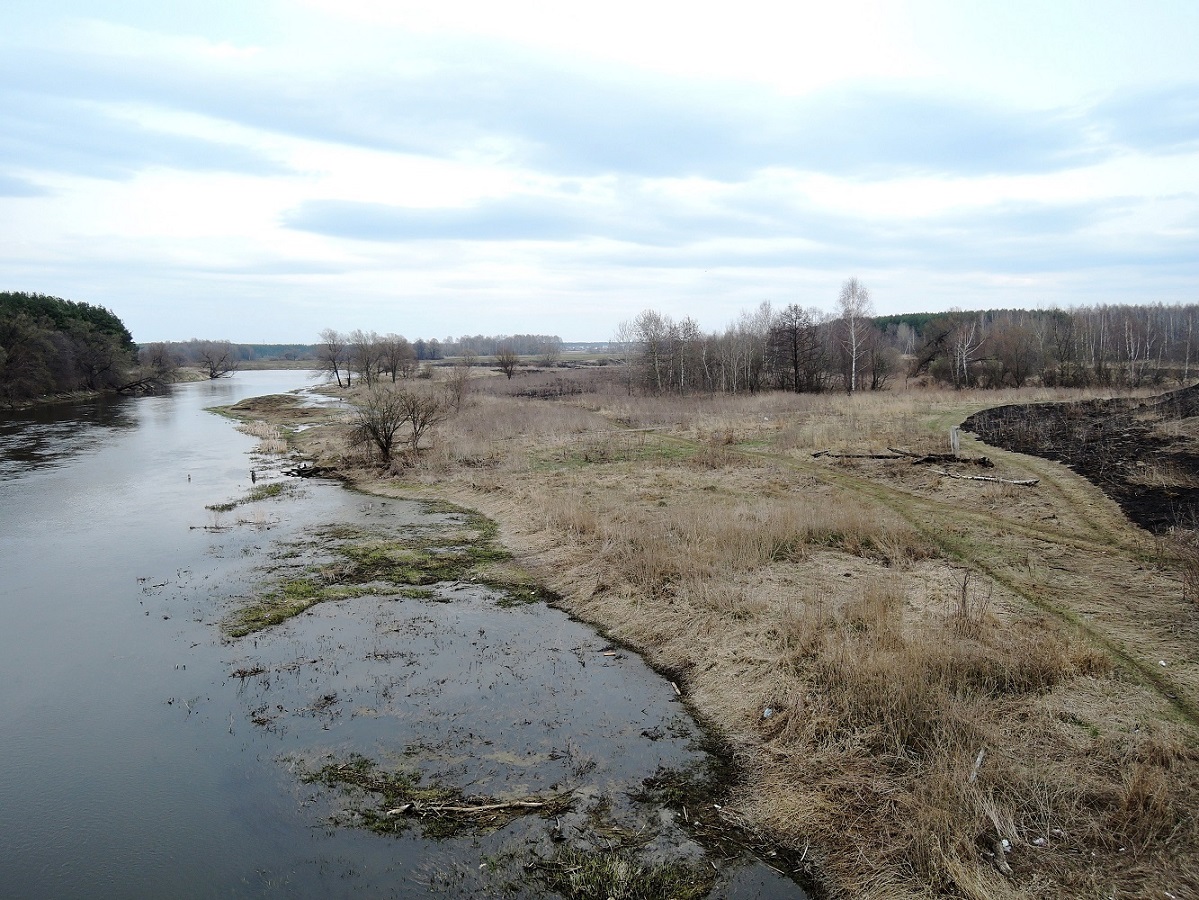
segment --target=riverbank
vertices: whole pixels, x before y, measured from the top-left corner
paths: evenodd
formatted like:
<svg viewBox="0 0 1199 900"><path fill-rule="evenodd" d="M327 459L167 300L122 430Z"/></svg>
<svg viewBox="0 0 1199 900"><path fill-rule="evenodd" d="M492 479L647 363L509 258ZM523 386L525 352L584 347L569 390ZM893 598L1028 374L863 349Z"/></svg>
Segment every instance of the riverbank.
<svg viewBox="0 0 1199 900"><path fill-rule="evenodd" d="M977 897L1185 895L1198 883L1193 798L1198 790L1196 608L1184 599L1180 575L1100 492L1060 466L964 442L967 454L991 456L997 481L958 480L886 448L920 454L942 450L948 425L1011 396L940 392L869 397L632 398L605 386L488 382L413 466L384 473L347 445L339 416L292 435L296 447L374 494L447 500L480 511L499 524L499 539L571 612L638 650L680 687L697 713L730 742L744 777L723 814L793 850L823 881L830 896L921 897L932 894Z"/></svg>
<svg viewBox="0 0 1199 900"><path fill-rule="evenodd" d="M792 879L805 872L802 863L721 813L732 785L729 749L695 726L676 687L652 672L628 648L553 607L561 604L498 539L494 521L443 500L382 499L378 492L362 496L361 521L330 522L299 541L273 547L255 590L233 602L221 628L239 654L233 676L256 688L250 718L260 729L293 729L296 708L305 720L312 710L336 729L335 754L300 756L290 764L304 782L326 787L333 808L329 821L395 837L415 829L428 839L485 836L504 850L488 852L479 893L510 896L615 896L653 900L751 895L799 899L807 895ZM252 453L257 481L243 495L207 508L237 510L259 503L264 486L280 497L303 489L304 481L279 475L312 470L280 456L279 439L320 433L314 419L334 429L343 411L291 394L255 398L211 411L248 420L237 427L264 442ZM345 731L345 718L395 720L385 741L356 739L360 724ZM287 694L286 685L295 658L303 660L305 690L319 696L306 704ZM475 852L462 851L462 865L473 872ZM280 643L289 648L283 657L263 649ZM261 507L241 524L264 520Z"/></svg>

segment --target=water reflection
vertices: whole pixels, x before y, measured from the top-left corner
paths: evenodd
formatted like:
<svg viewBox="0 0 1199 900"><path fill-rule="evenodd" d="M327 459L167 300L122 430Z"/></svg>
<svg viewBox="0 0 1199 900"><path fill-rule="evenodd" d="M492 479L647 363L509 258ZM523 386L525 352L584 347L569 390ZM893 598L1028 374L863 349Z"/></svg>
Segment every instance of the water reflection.
<svg viewBox="0 0 1199 900"><path fill-rule="evenodd" d="M129 398L108 398L81 404L60 404L15 411L0 412L0 481L17 477L28 470L61 465L79 454L93 451L111 440L119 432L135 427L137 423Z"/></svg>

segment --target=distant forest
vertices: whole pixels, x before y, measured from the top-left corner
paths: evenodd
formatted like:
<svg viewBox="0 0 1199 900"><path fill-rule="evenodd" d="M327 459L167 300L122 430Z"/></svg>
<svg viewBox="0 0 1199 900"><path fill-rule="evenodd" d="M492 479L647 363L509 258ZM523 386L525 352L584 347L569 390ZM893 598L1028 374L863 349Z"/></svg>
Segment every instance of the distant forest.
<svg viewBox="0 0 1199 900"><path fill-rule="evenodd" d="M838 315L792 305L777 310L767 303L742 315L720 332L703 333L693 319L675 320L651 309L619 325L610 347L624 366L630 389L652 393L736 392L773 389L803 392L881 390L901 379L976 388L1020 387L1029 384L1066 387L1131 387L1189 381L1196 376L1199 305L1101 305L1068 309L964 311L873 317L865 288L852 279L844 286Z"/></svg>
<svg viewBox="0 0 1199 900"><path fill-rule="evenodd" d="M135 362L136 350L132 337L122 321L106 308L33 293L0 292L0 398L13 402L55 393L114 389L125 383Z"/></svg>
<svg viewBox="0 0 1199 900"><path fill-rule="evenodd" d="M705 332L690 316L679 320L651 309L618 325L612 338L599 349L600 362L618 367L630 391L650 393L733 393L781 390L801 392L881 390L906 382L990 389L1036 384L1051 387L1136 387L1188 381L1196 377L1199 305L1098 305L1068 309L960 311L874 316L868 289L854 278L844 283L836 314L792 304L778 309L767 302L741 315L721 331ZM551 366L559 361L564 344L558 337L541 335L481 336L410 341L401 335L328 330L303 354L340 383L413 376L420 361L456 358L498 365L512 378L516 357Z"/></svg>
<svg viewBox="0 0 1199 900"><path fill-rule="evenodd" d="M910 380L966 388L1020 387L1029 384L1068 387L1136 387L1195 379L1198 305L1098 305L1067 309L962 311L875 316L865 286L851 278L843 285L836 314L792 304L778 309L767 303L741 315L719 332L704 332L690 316L679 320L650 309L618 325L599 361L618 367L630 391L653 393L732 393L780 390L801 392L879 390ZM119 389L146 379L168 380L178 366L196 366L213 378L235 371L241 362L274 360L307 361L340 381L409 377L418 374L419 364L449 358L500 364L511 378L518 360L558 364L564 345L559 336L528 334L408 339L400 335L326 329L315 344L235 344L228 341L197 340L136 345L122 321L107 308L36 294L4 291L0 295L0 398L12 402L57 393Z"/></svg>

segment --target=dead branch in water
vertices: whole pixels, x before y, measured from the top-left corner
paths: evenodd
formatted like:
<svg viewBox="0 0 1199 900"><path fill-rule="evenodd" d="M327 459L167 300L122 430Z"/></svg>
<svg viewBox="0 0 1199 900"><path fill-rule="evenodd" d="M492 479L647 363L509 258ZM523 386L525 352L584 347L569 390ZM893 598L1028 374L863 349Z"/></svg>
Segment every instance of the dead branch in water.
<svg viewBox="0 0 1199 900"><path fill-rule="evenodd" d="M547 799L520 799L511 801L488 803L473 805L428 805L413 801L386 811L384 815L393 816L406 814L421 815L473 815L485 813L526 809L537 809L560 804L567 799L567 794Z"/></svg>

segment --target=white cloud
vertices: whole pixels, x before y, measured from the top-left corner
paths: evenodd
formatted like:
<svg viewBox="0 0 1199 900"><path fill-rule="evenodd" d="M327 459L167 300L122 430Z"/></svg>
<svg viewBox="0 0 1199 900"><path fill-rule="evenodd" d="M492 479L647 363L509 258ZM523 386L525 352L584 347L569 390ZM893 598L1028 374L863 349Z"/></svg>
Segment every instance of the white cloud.
<svg viewBox="0 0 1199 900"><path fill-rule="evenodd" d="M651 305L715 328L762 299L828 305L847 273L869 280L881 310L1133 300L1194 300L1199 271L1199 66L1184 36L1199 21L1186 3L1137 8L1031 4L863 3L852 4L510 3L308 2L256 6L216 2L198 11L80 2L75 16L50 7L0 12L0 271L7 289L38 290L112 306L144 341L206 333L240 339L308 340L325 324L431 335L486 331L556 331L569 338L605 337L615 322Z"/></svg>

